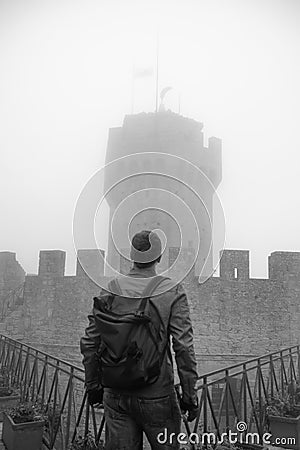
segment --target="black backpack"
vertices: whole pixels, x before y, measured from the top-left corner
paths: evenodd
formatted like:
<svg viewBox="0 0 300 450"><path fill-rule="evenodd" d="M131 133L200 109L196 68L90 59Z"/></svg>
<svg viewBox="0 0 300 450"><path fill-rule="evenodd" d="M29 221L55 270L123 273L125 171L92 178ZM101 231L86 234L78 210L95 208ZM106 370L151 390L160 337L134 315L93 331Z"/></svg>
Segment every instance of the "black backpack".
<svg viewBox="0 0 300 450"><path fill-rule="evenodd" d="M114 298L123 296L119 284L115 279L110 282L109 290L115 293L107 299L100 297L94 297L94 307L96 324L101 336L101 342L98 354L100 383L104 387L127 390L136 389L152 384L159 378L162 361L169 341L163 342L160 332L152 321L150 313L149 302L150 297L158 286L167 277L157 276L152 278L141 295L140 306L136 311L124 314L113 313L111 309ZM163 323L160 318L163 328Z"/></svg>

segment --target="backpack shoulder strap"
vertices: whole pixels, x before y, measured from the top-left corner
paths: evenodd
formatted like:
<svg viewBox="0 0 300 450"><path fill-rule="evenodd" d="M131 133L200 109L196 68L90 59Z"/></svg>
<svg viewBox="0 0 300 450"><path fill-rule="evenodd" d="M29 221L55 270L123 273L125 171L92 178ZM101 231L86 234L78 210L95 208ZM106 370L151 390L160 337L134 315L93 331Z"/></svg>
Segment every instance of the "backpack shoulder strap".
<svg viewBox="0 0 300 450"><path fill-rule="evenodd" d="M122 291L118 281L116 278L113 278L108 284L108 290L113 294L123 296Z"/></svg>
<svg viewBox="0 0 300 450"><path fill-rule="evenodd" d="M150 282L147 284L143 291L141 295L142 298L146 298L151 297L151 296L156 289L161 283L163 281L170 278L162 276L161 275L157 275L157 276L151 278Z"/></svg>
<svg viewBox="0 0 300 450"><path fill-rule="evenodd" d="M111 309L115 296L123 296L122 291L118 281L116 278L113 278L108 284L108 289L111 294L108 304L109 308Z"/></svg>
<svg viewBox="0 0 300 450"><path fill-rule="evenodd" d="M144 289L141 295L142 300L138 310L139 313L143 313L146 307L148 300L157 288L164 280L168 279L170 278L158 275L152 278L151 279Z"/></svg>

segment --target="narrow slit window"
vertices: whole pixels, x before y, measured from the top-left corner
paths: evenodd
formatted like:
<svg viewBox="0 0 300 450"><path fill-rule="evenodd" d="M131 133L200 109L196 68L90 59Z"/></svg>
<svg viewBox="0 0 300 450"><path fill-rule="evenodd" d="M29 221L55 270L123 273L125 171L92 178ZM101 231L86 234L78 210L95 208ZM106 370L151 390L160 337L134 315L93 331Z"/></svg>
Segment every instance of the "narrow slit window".
<svg viewBox="0 0 300 450"><path fill-rule="evenodd" d="M238 269L236 268L234 268L234 279L237 279L238 277Z"/></svg>

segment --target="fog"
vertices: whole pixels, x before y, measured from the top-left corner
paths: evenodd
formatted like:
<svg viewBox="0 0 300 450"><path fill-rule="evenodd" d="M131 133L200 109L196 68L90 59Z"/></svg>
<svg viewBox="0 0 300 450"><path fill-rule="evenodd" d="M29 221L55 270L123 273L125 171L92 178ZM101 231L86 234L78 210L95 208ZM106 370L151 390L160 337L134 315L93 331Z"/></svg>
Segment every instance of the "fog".
<svg viewBox="0 0 300 450"><path fill-rule="evenodd" d="M274 250L300 251L300 214L299 210L300 150L299 124L300 106L300 3L296 0L203 0L168 1L24 0L0 0L0 147L1 151L0 184L1 219L0 224L0 250L14 251L27 272L36 273L39 249L61 249L67 251L67 274L75 272L75 254L72 237L72 218L77 198L88 180L104 162L109 127L121 126L125 114L155 111L157 39L159 51L159 90L167 86L172 86L165 99L166 108L204 123L205 139L213 135L223 140L223 179L218 190L226 218L226 248L249 249L251 253L251 276L267 277L267 255ZM107 219L104 215L102 248L106 247Z"/></svg>

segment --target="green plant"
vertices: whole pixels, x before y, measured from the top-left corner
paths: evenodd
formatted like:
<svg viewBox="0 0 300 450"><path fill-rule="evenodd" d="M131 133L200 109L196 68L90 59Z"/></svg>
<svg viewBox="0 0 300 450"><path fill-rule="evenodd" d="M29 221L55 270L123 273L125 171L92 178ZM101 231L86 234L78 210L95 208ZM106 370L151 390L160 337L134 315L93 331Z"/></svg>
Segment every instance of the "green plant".
<svg viewBox="0 0 300 450"><path fill-rule="evenodd" d="M6 366L0 368L0 397L10 396L11 395L13 391L10 386L9 374L8 370Z"/></svg>
<svg viewBox="0 0 300 450"><path fill-rule="evenodd" d="M287 389L288 393L291 397L293 401L293 403L298 404L300 403L300 386L298 378L297 380L294 380L290 383L289 384Z"/></svg>
<svg viewBox="0 0 300 450"><path fill-rule="evenodd" d="M23 423L37 421L45 420L46 419L45 415L42 411L40 405L31 403L32 402L29 402L25 403L21 403L16 407L8 411L9 416L12 418L15 423Z"/></svg>
<svg viewBox="0 0 300 450"><path fill-rule="evenodd" d="M299 383L296 384L295 397L295 402L296 404L300 404L300 387Z"/></svg>
<svg viewBox="0 0 300 450"><path fill-rule="evenodd" d="M296 408L294 404L293 399L289 393L281 397L278 393L277 395L269 399L268 400L266 406L266 415L268 416L273 415L271 416L292 417L299 417L299 409Z"/></svg>
<svg viewBox="0 0 300 450"><path fill-rule="evenodd" d="M59 425L61 417L60 410L60 406L56 404L56 409L54 406L54 402L51 402L43 407L43 411L45 411L45 415L46 425L45 424L46 431L50 432L50 430L56 430Z"/></svg>
<svg viewBox="0 0 300 450"><path fill-rule="evenodd" d="M104 449L103 441L100 441L98 445L96 443L90 431L85 437L84 437L80 435L77 436L71 445L70 450L100 450Z"/></svg>

